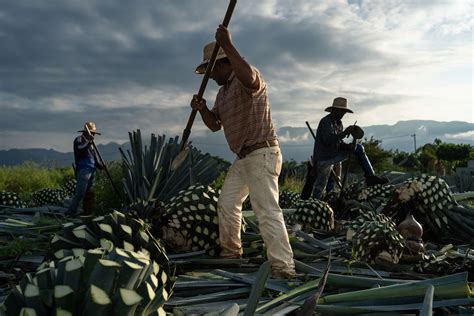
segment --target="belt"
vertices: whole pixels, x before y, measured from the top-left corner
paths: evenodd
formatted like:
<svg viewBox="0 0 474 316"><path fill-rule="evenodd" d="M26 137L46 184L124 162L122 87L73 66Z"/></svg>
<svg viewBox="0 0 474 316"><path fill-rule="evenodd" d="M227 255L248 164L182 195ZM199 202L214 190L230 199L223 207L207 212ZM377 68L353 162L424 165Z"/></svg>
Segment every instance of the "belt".
<svg viewBox="0 0 474 316"><path fill-rule="evenodd" d="M278 146L278 140L274 139L275 140L266 141L258 143L242 148L242 150L236 155L241 159L245 157L255 150L263 148L268 147Z"/></svg>

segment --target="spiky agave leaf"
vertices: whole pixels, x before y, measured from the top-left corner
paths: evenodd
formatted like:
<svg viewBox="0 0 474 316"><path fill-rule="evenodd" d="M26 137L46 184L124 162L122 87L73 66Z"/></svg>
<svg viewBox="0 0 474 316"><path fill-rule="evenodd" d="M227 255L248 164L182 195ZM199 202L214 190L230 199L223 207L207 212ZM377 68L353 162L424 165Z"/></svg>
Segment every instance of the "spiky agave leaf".
<svg viewBox="0 0 474 316"><path fill-rule="evenodd" d="M6 206L16 208L24 208L26 207L26 203L20 199L16 193L7 191L0 191L0 205L2 206Z"/></svg>
<svg viewBox="0 0 474 316"><path fill-rule="evenodd" d="M5 302L7 313L12 314L21 308L28 307L35 311L37 315L67 314L72 315L133 315L157 313L162 312L163 305L170 295L169 286L170 280L163 277L159 264L151 258L149 254L141 251L136 252L113 247L107 249L101 248L91 249L59 260L44 262L35 273L27 274L21 284L7 298Z"/></svg>
<svg viewBox="0 0 474 316"><path fill-rule="evenodd" d="M122 157L124 174L123 185L130 203L134 203L143 200L147 200L156 199L166 203L180 191L195 183L209 184L219 176L220 170L219 162L208 154L201 153L198 149L191 147L186 160L175 170L171 170L171 164L173 160L181 150L178 136L168 139L165 135L159 136L152 134L149 146L144 146L140 130L129 133L130 138L131 150L126 153L120 148Z"/></svg>
<svg viewBox="0 0 474 316"><path fill-rule="evenodd" d="M355 232L352 238L352 248L354 257L361 261L372 262L377 258L381 256L383 260L394 263L398 263L404 247L404 239L394 227L394 223L377 221L365 221Z"/></svg>
<svg viewBox="0 0 474 316"><path fill-rule="evenodd" d="M205 250L213 248L219 244L219 230L217 210L218 193L211 186L198 185L191 186L186 190L181 191L177 196L173 198L165 205L167 222L164 225L165 234L164 239L175 247L175 250ZM210 254L215 254L211 249ZM176 248L181 246L181 249Z"/></svg>
<svg viewBox="0 0 474 316"><path fill-rule="evenodd" d="M474 273L474 250L470 249L464 250L456 249L451 244L445 247L450 248L442 252L435 251L431 251L422 255L422 259L420 263L416 265L416 270L420 272L442 275L451 274L463 271L469 271L470 273Z"/></svg>
<svg viewBox="0 0 474 316"><path fill-rule="evenodd" d="M295 210L288 220L289 224L293 225L298 224L302 225L302 230L307 231L311 231L312 229L331 230L334 228L334 213L332 209L328 203L315 199L309 199L307 200L299 200L295 206Z"/></svg>

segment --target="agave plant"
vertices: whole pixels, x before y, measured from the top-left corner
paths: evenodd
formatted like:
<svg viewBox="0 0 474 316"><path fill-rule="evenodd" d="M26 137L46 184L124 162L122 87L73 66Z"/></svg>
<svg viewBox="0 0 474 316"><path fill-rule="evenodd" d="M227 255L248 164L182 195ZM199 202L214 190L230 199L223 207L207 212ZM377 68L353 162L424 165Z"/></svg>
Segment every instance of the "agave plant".
<svg viewBox="0 0 474 316"><path fill-rule="evenodd" d="M474 234L473 223L474 225L474 210L460 207L456 202L448 185L443 179L434 176L422 175L406 180L395 188L392 196L383 210L384 213L394 218L397 223L402 221L410 211L420 221L426 231L425 235L428 239L435 240L447 238L470 240Z"/></svg>
<svg viewBox="0 0 474 316"><path fill-rule="evenodd" d="M358 194L356 199L360 202L370 202L373 206L378 206L382 204L386 204L386 203L392 195L393 189L394 191L394 186L389 184L381 185L383 184L378 184L373 186L364 188Z"/></svg>
<svg viewBox="0 0 474 316"><path fill-rule="evenodd" d="M300 194L289 190L281 190L279 193L279 204L282 209L290 208L294 208L297 203L299 199Z"/></svg>
<svg viewBox="0 0 474 316"><path fill-rule="evenodd" d="M209 250L209 255L214 255L216 246L219 244L219 230L217 212L218 193L210 186L197 185L189 187L187 190L182 191L175 197L171 199L169 203L165 205L166 213L164 217L166 221L162 227L163 239L171 245L176 251L185 250Z"/></svg>
<svg viewBox="0 0 474 316"><path fill-rule="evenodd" d="M352 238L352 248L354 256L361 261L372 262L379 258L387 262L398 263L404 248L405 240L390 221L385 222L381 221L364 221L355 232Z"/></svg>
<svg viewBox="0 0 474 316"><path fill-rule="evenodd" d="M76 248L72 254L59 260L45 262L32 274L27 274L21 282L13 290L5 302L7 315L133 315L164 314L163 305L168 298L170 293L166 289L167 280L163 278L161 266L150 258L150 254L140 251L136 252L119 248L106 246L108 248L84 249Z"/></svg>
<svg viewBox="0 0 474 316"><path fill-rule="evenodd" d="M198 183L205 185L209 184L217 178L219 174L218 161L213 158L208 154L204 154L192 146L185 161L173 171L171 165L173 160L180 151L179 137L171 138L167 141L165 135L159 136L151 135L150 146L143 145L140 129L129 134L131 149L126 153L120 148L122 158L125 177L123 181L124 188L127 194L130 203L138 202L141 200L150 200L155 199L165 203L167 202L180 191L185 189L191 185Z"/></svg>
<svg viewBox="0 0 474 316"><path fill-rule="evenodd" d="M69 179L62 187L62 189L70 196L74 195L76 188L77 183L76 179Z"/></svg>
<svg viewBox="0 0 474 316"><path fill-rule="evenodd" d="M177 228L172 225L177 221L189 221L187 225L192 225L189 235L190 240L186 239L183 243L196 250L213 248L218 239L216 209L217 193L207 185L218 177L220 172L219 168L220 162L207 154L203 154L198 150L191 147L185 161L175 169L171 168L173 160L180 151L180 145L177 138L166 140L165 135L157 137L152 133L151 137L150 146L143 146L140 130L129 134L131 147L127 154L121 149L125 177L123 181L125 190L131 203L128 207L129 212L151 225L152 232L168 241L172 235L173 244L177 243L176 236L181 236L182 232L175 234ZM200 236L199 227L205 227L209 224L205 221L210 215L213 219L212 233L207 236ZM192 191L193 201L187 201L187 195ZM208 232L208 227L203 230ZM179 200L183 203L175 203ZM204 209L199 207L205 205ZM178 250L175 246L173 250ZM211 214L207 214L208 210Z"/></svg>
<svg viewBox="0 0 474 316"><path fill-rule="evenodd" d="M55 189L51 188L45 188L34 192L32 195L31 203L33 206L56 205L60 205L63 201L69 197L69 194L64 189L60 188Z"/></svg>
<svg viewBox="0 0 474 316"><path fill-rule="evenodd" d="M115 211L106 215L97 217L85 217L78 221L65 223L60 231L54 235L50 243L53 254L52 260L44 262L34 274L28 274L13 290L5 302L8 314L35 315L107 315L164 314L162 306L171 294L174 283L170 272L169 261L161 244L150 233L146 224L130 215Z"/></svg>
<svg viewBox="0 0 474 316"><path fill-rule="evenodd" d="M63 229L52 238L51 245L55 259L61 260L74 254L77 249L92 249L99 248L110 249L114 247L122 248L128 251L145 253L160 265L160 278L166 280L171 280L171 275L168 258L164 249L160 242L149 232L148 227L143 221L125 213L115 211L106 215L93 218L89 217L84 217L80 222L70 222L63 224ZM165 288L169 293L174 283L170 281L165 284Z"/></svg>
<svg viewBox="0 0 474 316"><path fill-rule="evenodd" d="M0 206L6 206L14 208L24 208L26 207L26 203L20 199L16 193L7 191L0 191Z"/></svg>
<svg viewBox="0 0 474 316"><path fill-rule="evenodd" d="M389 226L391 230L396 229L396 225L390 218L383 214L376 213L375 211L366 209L364 210L359 210L359 215L355 219L350 222L346 235L346 240L351 241L354 234L364 223L369 222L380 222Z"/></svg>
<svg viewBox="0 0 474 316"><path fill-rule="evenodd" d="M311 198L307 200L300 200L296 203L295 207L295 211L290 217L288 221L291 225L301 225L303 231L311 232L311 230L316 229L331 231L334 227L334 213L332 209L328 203L315 199Z"/></svg>

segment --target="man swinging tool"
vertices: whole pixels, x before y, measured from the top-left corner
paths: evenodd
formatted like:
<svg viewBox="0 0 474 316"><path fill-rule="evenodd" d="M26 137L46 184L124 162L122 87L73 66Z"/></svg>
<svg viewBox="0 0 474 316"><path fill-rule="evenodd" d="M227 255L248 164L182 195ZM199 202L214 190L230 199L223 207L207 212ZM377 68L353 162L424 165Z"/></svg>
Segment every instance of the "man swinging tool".
<svg viewBox="0 0 474 316"><path fill-rule="evenodd" d="M96 134L101 135L96 131L96 126L94 122L86 122L82 131L77 131L83 133L74 139L74 153L76 168L76 178L77 182L76 186L76 190L66 213L67 216L75 215L80 202L83 201L83 215L91 215L93 207L94 199L93 185L94 185L96 169L104 169L105 167L97 156L97 153L93 145L93 141Z"/></svg>
<svg viewBox="0 0 474 316"><path fill-rule="evenodd" d="M218 203L218 211L221 253L221 257L232 258L240 258L243 252L240 237L243 202L249 194L253 209L258 219L260 231L267 248L268 259L271 264L273 278L287 279L295 275L293 255L284 221L282 211L278 203L278 177L281 171L282 157L278 141L272 121L267 91L267 85L259 71L244 60L232 42L229 30L221 24L216 32L216 41L220 48L210 77L220 86L213 108L209 109L204 99L194 96L191 105L194 110L198 111L207 127L214 132L223 129L230 148L237 156L224 181ZM206 68L216 43L208 43L204 48L203 62L197 67L196 72L202 74Z"/></svg>
<svg viewBox="0 0 474 316"><path fill-rule="evenodd" d="M319 123L317 130L313 154L313 165L315 177L315 182L313 192L313 198L321 199L324 190L327 184L332 167L339 170L341 162L347 159L354 153L360 166L364 172L365 180L367 186L372 186L378 184L384 184L388 183L388 179L384 177L380 177L376 176L372 166L365 152L363 145L359 144L347 144L342 141L345 137L352 135L354 139L358 139L362 137L363 133L362 129L355 125L348 126L344 129L341 119L347 113L354 113L348 108L346 98L339 97L334 99L332 106L325 109L329 114L322 118Z"/></svg>

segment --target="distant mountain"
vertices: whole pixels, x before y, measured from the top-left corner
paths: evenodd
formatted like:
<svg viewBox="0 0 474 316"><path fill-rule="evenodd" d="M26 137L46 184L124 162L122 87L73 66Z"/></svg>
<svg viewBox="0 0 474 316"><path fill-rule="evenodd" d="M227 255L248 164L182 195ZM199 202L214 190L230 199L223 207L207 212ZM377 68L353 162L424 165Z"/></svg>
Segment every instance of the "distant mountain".
<svg viewBox="0 0 474 316"><path fill-rule="evenodd" d="M365 133L364 138L370 139L372 137L382 141L381 146L387 150L396 150L408 152L414 152L416 137L416 148L420 147L427 143L433 143L436 138L440 139L444 142L457 143L462 143L474 145L474 124L460 121L444 122L425 120L411 120L407 121L400 121L393 125L375 125L363 127ZM277 133L280 140L283 156L285 160L306 161L312 153L314 142L313 138L307 127L294 127L286 126L278 129ZM231 161L236 158L229 150L222 132L215 133L209 132L205 137L192 137L195 146L203 151L222 157L227 160ZM310 123L315 133L316 132L318 122Z"/></svg>
<svg viewBox="0 0 474 316"><path fill-rule="evenodd" d="M416 138L416 146L420 147L427 143L432 143L437 138L444 142L469 144L474 146L474 124L460 121L446 122L423 120L412 120L408 121L400 121L393 125L375 125L363 127L365 134L364 138L372 137L382 141L382 147L387 150L395 150L413 152ZM286 126L278 129L277 133L280 140L283 155L285 160L306 161L312 153L314 141L307 127L294 127ZM0 165L15 165L27 160L34 161L41 164L70 166L74 159L72 153L64 153L49 149L12 149L8 150L0 150ZM232 161L236 158L229 149L224 136L222 132L213 133L209 132L203 136L191 136L191 140L194 146L204 152L208 152L212 155L218 156L228 161ZM118 147L129 148L129 143L120 145L116 143L111 143L97 146L105 160L114 160L120 158ZM311 127L316 130L318 122L314 122Z"/></svg>
<svg viewBox="0 0 474 316"><path fill-rule="evenodd" d="M0 150L0 165L6 165L8 166L20 164L25 161L32 161L42 165L53 166L71 166L74 161L74 156L73 152L64 153L51 149L46 149L37 148L33 149L18 149ZM116 143L110 143L105 145L98 145L98 148L104 160L109 161L119 159L120 155L118 148L124 145L120 145ZM124 146L129 149L128 143Z"/></svg>

